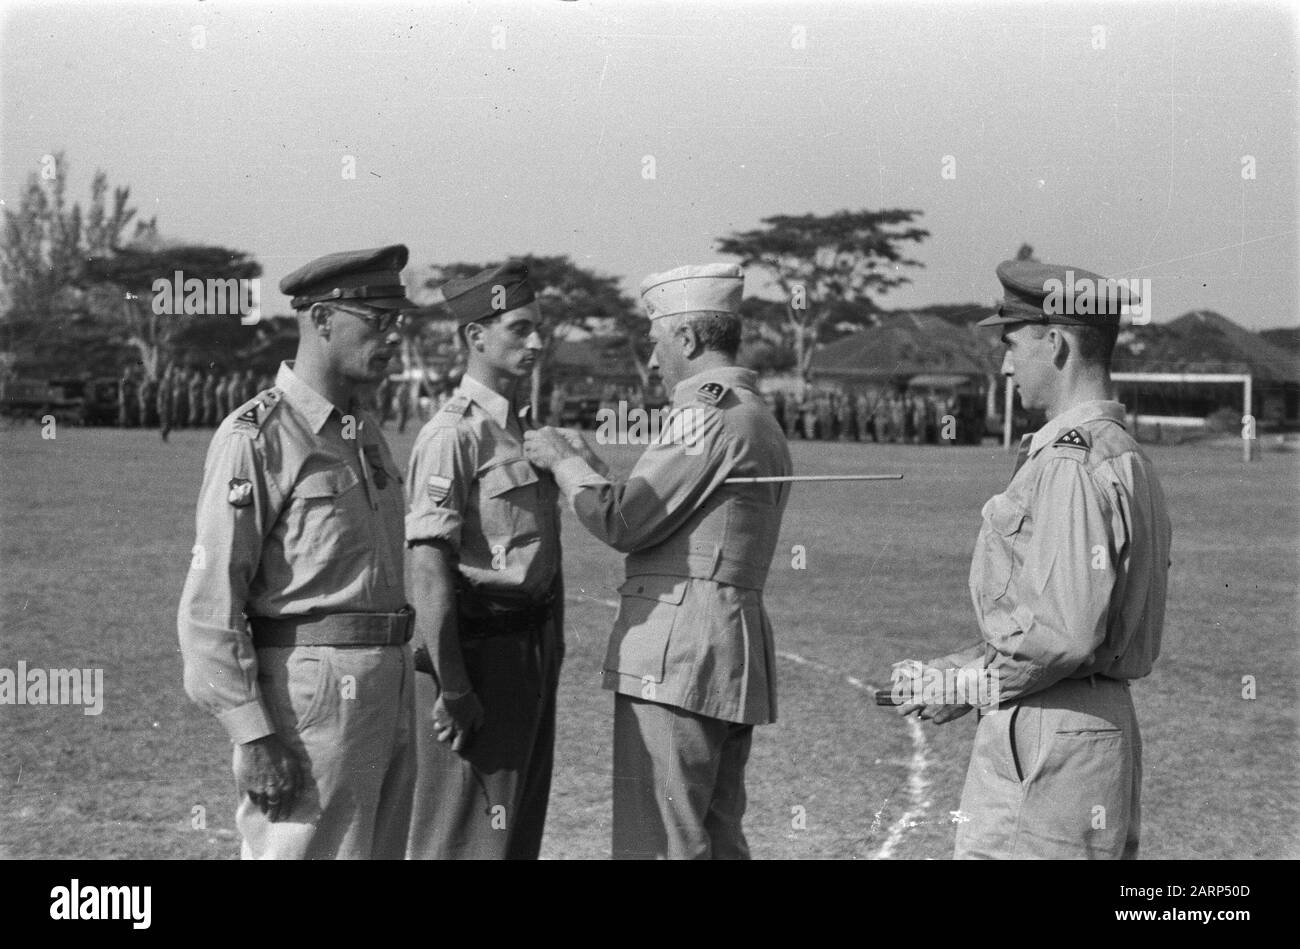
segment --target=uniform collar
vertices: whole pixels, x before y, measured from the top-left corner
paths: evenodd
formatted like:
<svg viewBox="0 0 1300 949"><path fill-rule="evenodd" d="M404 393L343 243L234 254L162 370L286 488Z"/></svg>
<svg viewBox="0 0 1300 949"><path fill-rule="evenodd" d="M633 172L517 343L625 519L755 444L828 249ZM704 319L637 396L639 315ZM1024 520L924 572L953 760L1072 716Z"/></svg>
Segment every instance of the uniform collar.
<svg viewBox="0 0 1300 949"><path fill-rule="evenodd" d="M1031 457L1042 449L1056 440L1058 436L1070 429L1090 421L1109 420L1124 426L1126 417L1125 406L1118 401L1104 400L1092 400L1073 406L1048 422L1033 435L1029 453Z"/></svg>
<svg viewBox="0 0 1300 949"><path fill-rule="evenodd" d="M282 390L285 398L297 412L305 418L314 434L319 434L332 413L338 411L335 405L312 388L292 371L293 361L286 361L281 363L276 376L275 385ZM355 406L355 400L349 407L351 411Z"/></svg>
<svg viewBox="0 0 1300 949"><path fill-rule="evenodd" d="M757 382L757 375L756 371L734 366L725 366L702 371L678 383L673 390L672 403L677 404L684 400L689 399L700 386L708 382L719 382L733 388L737 387L755 389Z"/></svg>
<svg viewBox="0 0 1300 949"><path fill-rule="evenodd" d="M501 429L508 429L508 422L511 410L511 403L503 396L466 373L462 380L459 387L462 394L480 406ZM519 415L523 416L527 406L520 406Z"/></svg>

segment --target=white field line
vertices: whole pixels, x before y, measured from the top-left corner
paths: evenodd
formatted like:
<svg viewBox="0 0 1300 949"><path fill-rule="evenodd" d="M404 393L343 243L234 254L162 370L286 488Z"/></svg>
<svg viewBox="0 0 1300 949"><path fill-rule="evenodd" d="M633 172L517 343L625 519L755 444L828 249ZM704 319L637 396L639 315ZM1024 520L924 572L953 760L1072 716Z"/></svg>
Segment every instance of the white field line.
<svg viewBox="0 0 1300 949"><path fill-rule="evenodd" d="M912 753L908 764L906 786L909 806L892 825L886 838L870 859L889 859L893 857L898 846L907 830L924 822L929 809L928 745L923 728L913 715L905 719L912 739ZM778 657L834 677L841 677L844 682L857 690L874 693L875 687L853 676L843 675L830 667L792 652L777 651ZM576 602L594 602L613 609L620 607L618 602L580 593L567 595L566 599ZM878 827L881 814L888 801L887 799L873 823L873 833Z"/></svg>

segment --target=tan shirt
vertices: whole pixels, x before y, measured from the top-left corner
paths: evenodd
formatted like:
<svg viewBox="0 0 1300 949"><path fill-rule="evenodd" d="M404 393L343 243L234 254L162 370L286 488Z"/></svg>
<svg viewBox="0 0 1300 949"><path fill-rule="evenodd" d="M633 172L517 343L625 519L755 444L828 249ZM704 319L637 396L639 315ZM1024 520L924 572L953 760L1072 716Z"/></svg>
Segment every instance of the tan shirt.
<svg viewBox="0 0 1300 949"><path fill-rule="evenodd" d="M970 590L986 646L986 664L997 672L1000 701L1012 700L1042 690L1063 678L1082 678L1096 674L1123 680L1147 676L1160 649L1172 533L1162 489L1151 462L1124 428L1124 406L1116 401L1093 401L1070 408L1026 440L1027 456L1004 492L987 501L970 571Z"/></svg>
<svg viewBox="0 0 1300 949"><path fill-rule="evenodd" d="M581 458L567 458L555 467L556 479L584 527L601 541L627 553L622 599L605 660L603 684L607 689L729 721L758 725L775 721L777 708L774 634L762 602L762 592L774 551L789 490L789 484L726 485L728 477L790 475L791 463L786 438L758 392L754 372L729 366L699 373L675 387L670 412L657 441L649 444L625 482L612 482L592 470Z"/></svg>
<svg viewBox="0 0 1300 949"><path fill-rule="evenodd" d="M457 555L461 577L486 599L498 594L503 600L538 599L552 591L560 570L559 494L552 474L536 469L524 456L522 440L510 420L514 414L520 431L528 425L526 407L514 411L504 397L467 375L453 396L419 432L408 466L406 533L408 543L423 540L445 540Z"/></svg>
<svg viewBox="0 0 1300 949"><path fill-rule="evenodd" d="M347 417L293 373L290 363L283 363L272 387L236 409L218 428L209 447L197 509L195 549L177 615L187 694L220 719L236 743L273 733L257 685L257 661L245 616L273 617L344 612L396 612L404 607L402 479L376 422L354 405Z"/></svg>

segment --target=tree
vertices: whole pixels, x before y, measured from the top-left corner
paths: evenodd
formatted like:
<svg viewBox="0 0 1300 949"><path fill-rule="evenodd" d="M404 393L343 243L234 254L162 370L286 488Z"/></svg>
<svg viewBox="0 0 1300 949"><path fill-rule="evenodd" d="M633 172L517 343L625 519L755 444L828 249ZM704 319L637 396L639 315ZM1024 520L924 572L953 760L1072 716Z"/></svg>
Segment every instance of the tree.
<svg viewBox="0 0 1300 949"><path fill-rule="evenodd" d="M1036 261L1037 259L1034 255L1034 250L1032 246L1023 242L1016 254L1015 259L1019 261Z"/></svg>
<svg viewBox="0 0 1300 949"><path fill-rule="evenodd" d="M185 280L244 280L260 277L262 266L245 252L209 245L168 245L155 241L113 250L108 255L93 258L87 262L84 279L105 310L115 314L116 331L124 343L136 349L148 378L157 379L162 371L161 362L180 340L195 349L210 349L225 343L233 348L252 345L258 336L253 326L243 326L235 315L180 315L155 312L153 283L161 278L170 284L179 271Z"/></svg>
<svg viewBox="0 0 1300 949"><path fill-rule="evenodd" d="M841 211L826 215L778 215L761 220L763 227L730 235L718 241L718 251L738 257L743 267L760 269L778 286L784 298L785 331L792 339L796 367L805 384L808 379L814 345L836 314L836 304L864 302L871 305L873 297L911 280L897 271L902 267L921 267L920 262L904 257L899 247L907 242L921 242L930 232L910 225L922 212L914 210L889 209L878 211Z"/></svg>
<svg viewBox="0 0 1300 949"><path fill-rule="evenodd" d="M93 177L89 209L85 213L78 201L69 208L66 201L67 164L62 152L47 156L39 173L31 173L16 210L4 209L3 233L0 237L0 321L3 325L4 348L13 352L21 363L47 373L88 371L104 360L113 360L121 348L95 305L84 278L88 258L110 254L127 239L127 232L137 213L129 204L129 188L114 188L110 197L107 177L101 169ZM145 240L156 233L156 221L135 221L133 238Z"/></svg>
<svg viewBox="0 0 1300 949"><path fill-rule="evenodd" d="M520 258L529 267L529 279L537 295L541 317L540 331L544 345L533 372L531 397L534 405L540 405L540 381L550 362L557 334L567 327L582 328L598 335L623 337L644 384L648 383L647 354L644 342L648 329L648 321L622 292L616 278L599 274L575 263L566 255L552 256L526 255ZM426 282L426 286L434 288L451 279L472 275L502 262L481 265L459 262L434 267L434 277Z"/></svg>

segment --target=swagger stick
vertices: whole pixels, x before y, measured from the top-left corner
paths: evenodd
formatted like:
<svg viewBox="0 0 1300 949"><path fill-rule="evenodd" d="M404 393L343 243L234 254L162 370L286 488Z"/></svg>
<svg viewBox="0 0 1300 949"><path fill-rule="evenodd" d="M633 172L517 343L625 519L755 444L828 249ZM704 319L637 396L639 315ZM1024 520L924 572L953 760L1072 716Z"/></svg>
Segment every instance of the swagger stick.
<svg viewBox="0 0 1300 949"><path fill-rule="evenodd" d="M899 480L903 479L903 474L881 474L879 475L820 475L786 476L736 477L725 479L724 484L750 484L796 482L866 481L887 480Z"/></svg>

